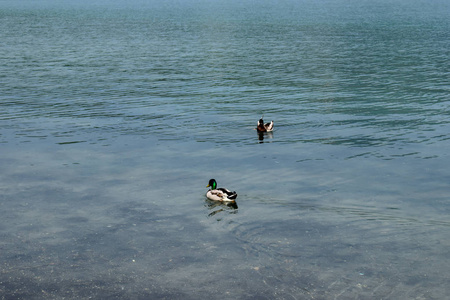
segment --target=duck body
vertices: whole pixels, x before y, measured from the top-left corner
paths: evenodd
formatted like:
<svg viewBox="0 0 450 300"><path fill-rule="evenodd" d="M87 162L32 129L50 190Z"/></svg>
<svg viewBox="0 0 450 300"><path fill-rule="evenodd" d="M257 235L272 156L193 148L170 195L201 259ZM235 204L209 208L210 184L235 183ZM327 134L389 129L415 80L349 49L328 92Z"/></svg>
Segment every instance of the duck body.
<svg viewBox="0 0 450 300"><path fill-rule="evenodd" d="M217 188L217 183L215 179L211 179L208 185L206 186L211 188L206 192L206 197L211 200L215 201L230 202L234 202L237 197L237 193L235 191L231 191L225 188Z"/></svg>
<svg viewBox="0 0 450 300"><path fill-rule="evenodd" d="M272 121L269 123L264 123L263 118L260 118L258 122L257 128L256 128L258 132L269 132L273 131L274 123L274 121Z"/></svg>

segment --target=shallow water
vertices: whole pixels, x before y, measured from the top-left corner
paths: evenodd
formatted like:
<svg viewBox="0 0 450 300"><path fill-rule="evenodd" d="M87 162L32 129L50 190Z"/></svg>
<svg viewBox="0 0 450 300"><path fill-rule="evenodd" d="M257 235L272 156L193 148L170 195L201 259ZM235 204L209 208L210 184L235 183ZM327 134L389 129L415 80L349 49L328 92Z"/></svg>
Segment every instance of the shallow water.
<svg viewBox="0 0 450 300"><path fill-rule="evenodd" d="M74 3L45 1L1 1L0 6L0 84L0 237L0 293L3 299L58 298L221 299L444 299L449 292L449 160L449 7L445 1L377 1L327 1L243 2L193 1L185 2L95 1ZM205 201L206 185L210 178L238 193L238 209ZM253 128L263 113L265 120L275 120L275 132L259 136Z"/></svg>

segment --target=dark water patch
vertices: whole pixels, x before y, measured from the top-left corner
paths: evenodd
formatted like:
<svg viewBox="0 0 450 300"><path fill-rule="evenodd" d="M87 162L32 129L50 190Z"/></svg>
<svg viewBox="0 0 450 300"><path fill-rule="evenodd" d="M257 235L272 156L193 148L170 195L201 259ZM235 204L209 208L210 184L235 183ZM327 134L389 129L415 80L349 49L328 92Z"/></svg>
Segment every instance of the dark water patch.
<svg viewBox="0 0 450 300"><path fill-rule="evenodd" d="M62 145L67 145L71 144L84 143L88 141L67 141L65 142L60 142L57 144Z"/></svg>

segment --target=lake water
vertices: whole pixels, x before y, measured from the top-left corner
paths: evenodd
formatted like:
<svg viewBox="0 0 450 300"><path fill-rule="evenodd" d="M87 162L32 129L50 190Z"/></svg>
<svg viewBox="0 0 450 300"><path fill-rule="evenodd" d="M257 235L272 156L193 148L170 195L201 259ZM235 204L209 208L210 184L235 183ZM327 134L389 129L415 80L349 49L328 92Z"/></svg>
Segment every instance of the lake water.
<svg viewBox="0 0 450 300"><path fill-rule="evenodd" d="M139 1L99 0L88 1L0 0L0 299L443 299L450 294L450 151L450 3L446 0L379 1L333 0L238 1L200 0ZM236 208L205 201L209 178L238 193ZM262 114L266 121L275 120L275 132L259 136L254 129Z"/></svg>

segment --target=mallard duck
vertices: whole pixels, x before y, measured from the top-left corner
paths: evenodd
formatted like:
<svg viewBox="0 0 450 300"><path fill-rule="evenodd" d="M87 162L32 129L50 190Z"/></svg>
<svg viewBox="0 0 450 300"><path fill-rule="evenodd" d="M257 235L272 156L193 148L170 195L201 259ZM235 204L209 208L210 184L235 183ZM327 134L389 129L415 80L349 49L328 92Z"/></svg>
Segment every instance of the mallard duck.
<svg viewBox="0 0 450 300"><path fill-rule="evenodd" d="M256 128L258 132L268 132L273 131L274 122L272 121L269 123L264 124L263 117L262 115L261 119L259 119L258 123L257 128Z"/></svg>
<svg viewBox="0 0 450 300"><path fill-rule="evenodd" d="M206 197L211 200L218 201L233 201L237 198L237 194L234 190L233 192L225 188L217 188L217 183L215 179L210 179L208 185L205 187L210 187L206 194Z"/></svg>

